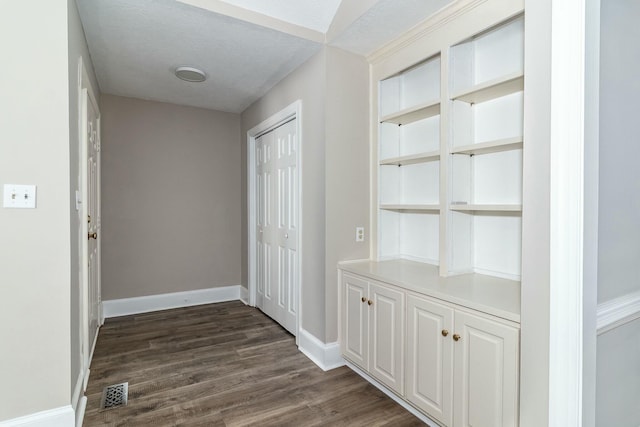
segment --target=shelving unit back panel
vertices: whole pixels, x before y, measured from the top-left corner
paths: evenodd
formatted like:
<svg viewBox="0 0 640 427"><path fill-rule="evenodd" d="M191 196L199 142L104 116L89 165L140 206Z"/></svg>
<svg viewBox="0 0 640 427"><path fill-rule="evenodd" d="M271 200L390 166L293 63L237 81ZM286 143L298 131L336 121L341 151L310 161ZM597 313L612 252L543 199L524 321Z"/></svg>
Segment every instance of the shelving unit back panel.
<svg viewBox="0 0 640 427"><path fill-rule="evenodd" d="M518 92L513 94L479 104L476 104L472 107L474 115L473 120L473 143L509 138L523 135L524 102L523 92Z"/></svg>
<svg viewBox="0 0 640 427"><path fill-rule="evenodd" d="M440 97L440 58L438 57L427 61L423 64L408 70L401 75L402 79L400 98L401 109L408 108L421 104Z"/></svg>
<svg viewBox="0 0 640 427"><path fill-rule="evenodd" d="M482 214L473 215L474 224L473 249L474 258L473 263L473 270L478 273L519 280L521 273L521 216L516 214Z"/></svg>
<svg viewBox="0 0 640 427"><path fill-rule="evenodd" d="M476 204L522 204L522 150L513 150L481 155L472 156L473 168L473 198L472 202Z"/></svg>
<svg viewBox="0 0 640 427"><path fill-rule="evenodd" d="M488 81L501 76L515 72L522 72L524 68L524 18L522 17L488 32L477 38L474 42L475 47L474 52L475 69L474 84Z"/></svg>
<svg viewBox="0 0 640 427"><path fill-rule="evenodd" d="M439 116L435 116L405 125L399 126L392 123L380 123L380 142L379 159L385 159L437 150L439 149L439 136L440 120Z"/></svg>
<svg viewBox="0 0 640 427"><path fill-rule="evenodd" d="M396 76L380 81L379 86L379 96L380 100L379 105L379 116L382 117L397 112L401 110L400 95L400 87L402 80L401 76Z"/></svg>
<svg viewBox="0 0 640 427"><path fill-rule="evenodd" d="M425 213L381 211L379 216L380 238L380 251L379 255L381 259L403 258L437 265L439 258L439 213Z"/></svg>
<svg viewBox="0 0 640 427"><path fill-rule="evenodd" d="M474 213L460 212L451 212L451 238L452 242L450 264L449 270L453 274L472 272L515 280L519 280L521 273L521 217L518 213L478 212Z"/></svg>
<svg viewBox="0 0 640 427"><path fill-rule="evenodd" d="M380 166L379 178L380 204L439 204L439 162L435 162L421 163L403 166L387 165Z"/></svg>
<svg viewBox="0 0 640 427"><path fill-rule="evenodd" d="M509 74L522 72L524 68L524 18L520 17L499 26L482 34L456 45L451 48L451 93L457 93L468 89L475 85L489 81Z"/></svg>
<svg viewBox="0 0 640 427"><path fill-rule="evenodd" d="M439 133L440 127L440 115L418 121L407 125L399 126L401 146L400 147L401 155L415 154L415 153L431 151L439 149L439 145L440 137Z"/></svg>

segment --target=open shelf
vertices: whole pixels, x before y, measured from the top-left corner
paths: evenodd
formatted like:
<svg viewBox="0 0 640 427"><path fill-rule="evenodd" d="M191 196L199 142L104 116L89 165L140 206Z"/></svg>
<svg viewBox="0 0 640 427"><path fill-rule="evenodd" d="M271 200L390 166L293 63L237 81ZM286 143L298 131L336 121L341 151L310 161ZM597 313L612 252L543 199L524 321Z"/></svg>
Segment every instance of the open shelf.
<svg viewBox="0 0 640 427"><path fill-rule="evenodd" d="M451 204L450 209L454 211L466 211L473 212L477 211L496 212L522 212L522 204Z"/></svg>
<svg viewBox="0 0 640 427"><path fill-rule="evenodd" d="M435 100L433 101L408 108L402 110L382 117L380 122L387 123L392 123L400 125L404 125L435 116L440 114L440 100Z"/></svg>
<svg viewBox="0 0 640 427"><path fill-rule="evenodd" d="M476 85L466 90L456 94L450 99L465 102L472 104L480 103L505 96L517 92L524 90L524 76L522 72L516 72Z"/></svg>
<svg viewBox="0 0 640 427"><path fill-rule="evenodd" d="M416 154L384 159L380 161L380 165L394 165L399 166L415 164L428 162L438 160L440 157L440 151L429 151L431 152L418 153Z"/></svg>
<svg viewBox="0 0 640 427"><path fill-rule="evenodd" d="M519 137L508 138L484 142L475 144L471 144L453 148L450 152L452 154L457 154L476 155L493 153L511 150L521 149L523 144L523 136L517 136Z"/></svg>
<svg viewBox="0 0 640 427"><path fill-rule="evenodd" d="M440 204L381 204L379 208L383 210L396 211L422 211L426 212L433 211L440 211Z"/></svg>

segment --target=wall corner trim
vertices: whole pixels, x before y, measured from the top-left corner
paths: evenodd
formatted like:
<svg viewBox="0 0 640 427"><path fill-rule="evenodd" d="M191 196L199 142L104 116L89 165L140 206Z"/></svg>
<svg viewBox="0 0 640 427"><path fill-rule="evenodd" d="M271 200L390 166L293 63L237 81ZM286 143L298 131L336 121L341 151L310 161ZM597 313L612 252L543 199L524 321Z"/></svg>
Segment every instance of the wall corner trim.
<svg viewBox="0 0 640 427"><path fill-rule="evenodd" d="M241 285L240 288L240 298L239 296L240 301L244 303L246 305L250 305L249 300L249 293L248 288Z"/></svg>
<svg viewBox="0 0 640 427"><path fill-rule="evenodd" d="M325 372L326 371L345 365L345 361L341 358L340 347L338 342L330 343L325 344L313 335L304 329L300 328L298 337L299 341L299 350Z"/></svg>
<svg viewBox="0 0 640 427"><path fill-rule="evenodd" d="M45 411L35 413L21 417L4 421L0 421L0 427L71 427L75 426L75 413L71 405L65 406Z"/></svg>
<svg viewBox="0 0 640 427"><path fill-rule="evenodd" d="M241 294L240 285L227 286L189 291L120 299L103 301L103 310L105 318L109 318L156 311L214 303L239 300Z"/></svg>
<svg viewBox="0 0 640 427"><path fill-rule="evenodd" d="M597 334L600 335L635 320L640 318L640 291L638 291L598 304L597 311Z"/></svg>

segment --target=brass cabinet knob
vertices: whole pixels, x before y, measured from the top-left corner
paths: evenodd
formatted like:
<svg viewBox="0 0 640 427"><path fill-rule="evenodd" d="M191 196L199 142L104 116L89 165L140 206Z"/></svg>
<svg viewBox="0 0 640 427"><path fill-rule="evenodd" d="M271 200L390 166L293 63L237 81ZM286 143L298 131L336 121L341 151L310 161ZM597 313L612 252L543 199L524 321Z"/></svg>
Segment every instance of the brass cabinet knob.
<svg viewBox="0 0 640 427"><path fill-rule="evenodd" d="M457 342L458 341L460 340L461 336L458 334L454 334L453 336L453 340Z"/></svg>
<svg viewBox="0 0 640 427"><path fill-rule="evenodd" d="M372 300L368 300L368 302L367 302L370 307L373 303L373 301Z"/></svg>
<svg viewBox="0 0 640 427"><path fill-rule="evenodd" d="M364 297L362 297L361 300L363 303L366 302L366 298Z"/></svg>
<svg viewBox="0 0 640 427"><path fill-rule="evenodd" d="M448 336L449 332L448 330L444 329L443 329L441 333L444 337Z"/></svg>
<svg viewBox="0 0 640 427"><path fill-rule="evenodd" d="M97 239L97 232L92 232L94 233L88 233L88 238L91 239Z"/></svg>

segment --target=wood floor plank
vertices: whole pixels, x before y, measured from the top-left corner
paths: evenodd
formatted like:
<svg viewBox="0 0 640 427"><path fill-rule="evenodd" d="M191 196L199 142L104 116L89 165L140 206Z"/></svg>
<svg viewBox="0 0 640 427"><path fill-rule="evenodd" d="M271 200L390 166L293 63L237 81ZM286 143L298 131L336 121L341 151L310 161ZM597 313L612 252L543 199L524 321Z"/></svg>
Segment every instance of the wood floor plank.
<svg viewBox="0 0 640 427"><path fill-rule="evenodd" d="M297 426L406 426L423 425L419 420L346 367L323 372L297 349L294 337L262 313L239 302L228 302L108 319L100 330L86 394L88 399L84 426ZM125 406L100 411L100 399L104 386L129 381L129 403Z"/></svg>

